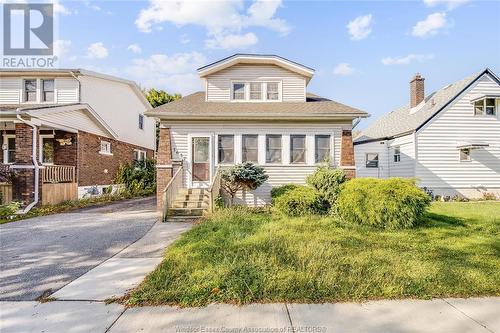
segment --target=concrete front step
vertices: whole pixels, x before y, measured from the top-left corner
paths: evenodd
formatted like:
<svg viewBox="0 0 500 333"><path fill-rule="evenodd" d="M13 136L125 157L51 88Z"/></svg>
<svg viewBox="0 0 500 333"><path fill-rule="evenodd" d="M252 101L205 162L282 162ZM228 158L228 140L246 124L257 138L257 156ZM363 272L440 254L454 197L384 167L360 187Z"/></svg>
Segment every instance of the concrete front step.
<svg viewBox="0 0 500 333"><path fill-rule="evenodd" d="M178 192L178 195L186 195L188 194L201 195L209 193L207 189L200 189L196 188L192 189L185 188L181 188Z"/></svg>
<svg viewBox="0 0 500 333"><path fill-rule="evenodd" d="M208 194L178 194L175 201L199 201L208 200L209 198Z"/></svg>
<svg viewBox="0 0 500 333"><path fill-rule="evenodd" d="M166 222L175 223L193 223L202 217L196 216L167 216Z"/></svg>
<svg viewBox="0 0 500 333"><path fill-rule="evenodd" d="M167 212L167 216L199 216L201 217L206 209L204 208L169 208Z"/></svg>
<svg viewBox="0 0 500 333"><path fill-rule="evenodd" d="M178 200L174 201L172 209L173 208L208 208L208 202L206 201L200 201L196 200L190 201L176 201Z"/></svg>

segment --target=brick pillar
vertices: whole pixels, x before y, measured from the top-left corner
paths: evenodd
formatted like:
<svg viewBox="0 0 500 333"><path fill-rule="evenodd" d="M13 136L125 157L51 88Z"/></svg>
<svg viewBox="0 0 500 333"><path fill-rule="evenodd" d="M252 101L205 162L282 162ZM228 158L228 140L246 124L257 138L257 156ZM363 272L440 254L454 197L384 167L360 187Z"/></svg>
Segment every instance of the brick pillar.
<svg viewBox="0 0 500 333"><path fill-rule="evenodd" d="M33 129L29 125L22 123L16 123L15 128L15 165L18 166L33 166L32 158L33 138L32 133ZM15 170L15 177L13 181L13 200L25 203L26 204L34 200L34 169L26 169L20 168Z"/></svg>
<svg viewBox="0 0 500 333"><path fill-rule="evenodd" d="M55 138L54 147L54 164L58 165L62 165L77 166L77 134L60 131L55 131L54 140ZM60 140L65 145L61 145Z"/></svg>
<svg viewBox="0 0 500 333"><path fill-rule="evenodd" d="M160 212L163 207L163 203L162 198L164 189L172 177L172 158L171 147L170 128L160 128L159 139L157 157L157 208Z"/></svg>
<svg viewBox="0 0 500 333"><path fill-rule="evenodd" d="M344 171L348 179L349 178L355 178L355 167L354 150L352 138L352 134L351 130L342 130L341 151L341 159L340 163L341 167L344 167Z"/></svg>

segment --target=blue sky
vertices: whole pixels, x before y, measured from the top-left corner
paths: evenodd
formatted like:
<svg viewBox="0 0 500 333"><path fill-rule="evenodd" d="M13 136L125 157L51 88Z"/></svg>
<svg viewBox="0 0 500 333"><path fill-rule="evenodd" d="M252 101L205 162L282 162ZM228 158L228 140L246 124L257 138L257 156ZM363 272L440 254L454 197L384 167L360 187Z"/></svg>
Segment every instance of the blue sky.
<svg viewBox="0 0 500 333"><path fill-rule="evenodd" d="M89 2L57 2L59 67L82 67L133 79L143 86L161 88L173 93L187 94L201 89L195 70L200 66L235 53L254 53L277 54L314 68L317 72L307 89L312 92L361 109L373 114L371 118L362 122L361 129L379 116L407 102L409 97L409 80L414 73L419 72L426 78L426 94L486 67L500 74L500 2L459 0L385 1L295 1L256 1L208 2L111 1Z"/></svg>

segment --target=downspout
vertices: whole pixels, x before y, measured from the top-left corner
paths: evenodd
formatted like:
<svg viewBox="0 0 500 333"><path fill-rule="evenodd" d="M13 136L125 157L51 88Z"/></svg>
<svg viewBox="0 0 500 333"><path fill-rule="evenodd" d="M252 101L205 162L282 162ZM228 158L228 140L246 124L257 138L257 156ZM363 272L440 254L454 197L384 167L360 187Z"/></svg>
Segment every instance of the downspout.
<svg viewBox="0 0 500 333"><path fill-rule="evenodd" d="M35 206L39 201L39 167L38 162L36 157L37 143L37 130L36 126L25 120L18 114L16 117L22 122L26 124L31 127L32 127L33 131L32 144L32 160L34 168L34 181L35 185L34 190L34 201L27 206L21 213L25 214L31 210L31 208Z"/></svg>

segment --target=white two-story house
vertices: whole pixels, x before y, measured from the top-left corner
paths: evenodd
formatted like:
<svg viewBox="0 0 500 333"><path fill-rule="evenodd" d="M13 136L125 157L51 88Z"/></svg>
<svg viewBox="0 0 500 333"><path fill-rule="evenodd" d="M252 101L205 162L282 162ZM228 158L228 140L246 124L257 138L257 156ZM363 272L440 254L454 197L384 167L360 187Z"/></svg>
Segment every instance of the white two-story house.
<svg viewBox="0 0 500 333"><path fill-rule="evenodd" d="M416 177L420 186L432 190L434 194L451 197L462 196L473 198L481 198L486 193L492 193L500 196L500 80L492 71L487 69L450 84L427 96L424 91L424 78L417 74L410 83L410 103L383 116L374 122L354 140L357 177Z"/></svg>
<svg viewBox="0 0 500 333"><path fill-rule="evenodd" d="M163 105L147 112L146 115L157 118L161 121L160 138L158 154L158 202L160 206L165 202L161 198L167 185L190 189L203 188L209 191L217 182L217 171L219 166L227 166L249 161L264 167L269 179L264 185L254 191L241 193L237 199L238 203L254 206L270 203L270 191L273 186L291 183L304 183L306 177L316 169L319 163L327 161L334 167L344 168L349 176L354 176L354 162L351 132L354 122L369 115L355 108L308 93L307 87L314 74L314 69L275 55L237 54L197 69L205 90L194 93L174 102ZM189 203L180 202L177 208L190 208ZM187 210L188 215L194 210Z"/></svg>
<svg viewBox="0 0 500 333"><path fill-rule="evenodd" d="M7 184L6 179L0 179L2 186L2 201L19 201L30 207L39 203L51 203L101 193L113 183L119 165L131 161L153 156L155 145L155 120L143 116L145 111L151 107L141 90L134 82L82 69L16 70L0 69L0 139L2 146L0 161L4 177L6 168L15 173L14 179Z"/></svg>

